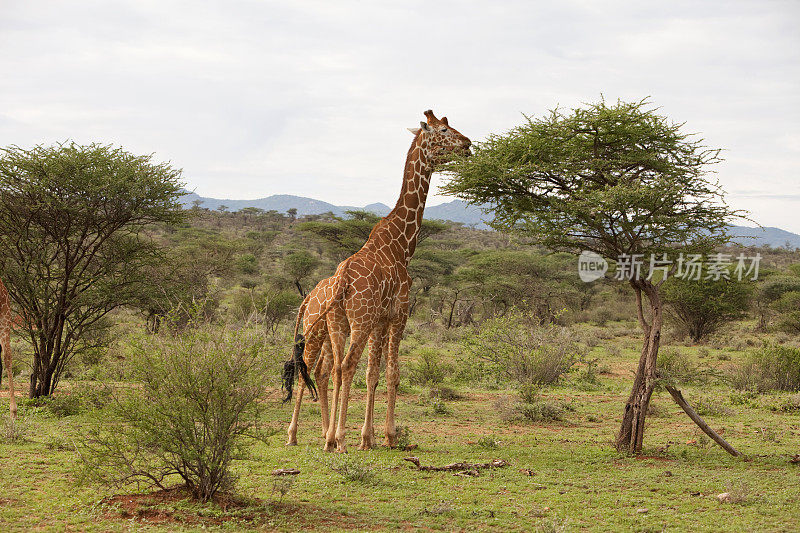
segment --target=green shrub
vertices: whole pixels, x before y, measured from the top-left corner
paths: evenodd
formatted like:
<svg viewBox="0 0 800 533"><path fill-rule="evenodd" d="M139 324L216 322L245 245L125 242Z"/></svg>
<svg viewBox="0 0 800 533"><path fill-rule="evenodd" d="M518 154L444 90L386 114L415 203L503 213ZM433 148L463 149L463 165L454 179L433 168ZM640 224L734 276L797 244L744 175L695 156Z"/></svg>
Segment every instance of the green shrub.
<svg viewBox="0 0 800 533"><path fill-rule="evenodd" d="M270 331L274 332L282 321L289 320L295 316L297 308L303 300L296 291L286 290L278 290L271 288L259 290L240 291L234 295L231 308L238 320L248 320L265 325Z"/></svg>
<svg viewBox="0 0 800 533"><path fill-rule="evenodd" d="M55 394L46 405L52 413L58 417L63 417L76 415L83 411L83 407L79 396L68 391Z"/></svg>
<svg viewBox="0 0 800 533"><path fill-rule="evenodd" d="M800 348L785 345L765 344L760 350L750 353L745 362L736 367L731 374L730 378L734 387L740 390L760 391L775 390L796 391L800 390Z"/></svg>
<svg viewBox="0 0 800 533"><path fill-rule="evenodd" d="M414 385L428 385L437 384L443 382L447 373L449 372L450 366L442 363L438 350L427 348L417 349L417 359L406 364L409 382Z"/></svg>
<svg viewBox="0 0 800 533"><path fill-rule="evenodd" d="M800 393L785 398L778 408L779 411L789 412L800 411Z"/></svg>
<svg viewBox="0 0 800 533"><path fill-rule="evenodd" d="M59 417L73 416L90 410L102 408L110 401L110 389L103 386L94 386L85 384L81 384L70 389L58 392L42 403L54 416Z"/></svg>
<svg viewBox="0 0 800 533"><path fill-rule="evenodd" d="M533 402L527 402L522 404L521 408L521 412L525 419L534 422L550 422L563 420L564 408L557 403L544 400L540 400Z"/></svg>
<svg viewBox="0 0 800 533"><path fill-rule="evenodd" d="M440 385L432 388L429 392L429 397L433 398L434 397L440 398L442 400L447 401L451 401L463 399L463 397L455 388Z"/></svg>
<svg viewBox="0 0 800 533"><path fill-rule="evenodd" d="M673 277L663 287L662 297L669 315L677 324L694 342L698 342L704 337L718 330L725 324L739 318L743 317L748 307L751 291L751 285L744 281L720 279L691 280Z"/></svg>
<svg viewBox="0 0 800 533"><path fill-rule="evenodd" d="M702 380L702 373L697 365L691 361L686 353L677 350L673 348L665 348L660 351L657 361L657 375L662 381L675 386L694 383Z"/></svg>
<svg viewBox="0 0 800 533"><path fill-rule="evenodd" d="M439 397L431 397L429 403L432 414L437 415L448 415L452 414L451 410L447 406L445 402Z"/></svg>
<svg viewBox="0 0 800 533"><path fill-rule="evenodd" d="M26 441L26 428L24 424L18 420L13 419L2 415L2 421L0 421L0 442L12 444L18 444Z"/></svg>
<svg viewBox="0 0 800 533"><path fill-rule="evenodd" d="M486 321L474 334L465 338L465 348L474 360L487 362L498 376L511 379L523 398L528 401L535 396L539 388L557 382L585 352L585 348L577 342L576 338L568 329L553 325L542 325L524 320L519 314L510 314L506 316Z"/></svg>
<svg viewBox="0 0 800 533"><path fill-rule="evenodd" d="M400 449L406 449L412 447L412 435L410 430L408 426L396 426L397 446Z"/></svg>
<svg viewBox="0 0 800 533"><path fill-rule="evenodd" d="M495 449L499 447L501 442L496 436L492 435L487 435L480 438L475 442L475 446L486 449Z"/></svg>
<svg viewBox="0 0 800 533"><path fill-rule="evenodd" d="M330 470L342 476L344 482L351 482L363 484L375 484L379 479L374 464L359 454L325 454L318 458Z"/></svg>
<svg viewBox="0 0 800 533"><path fill-rule="evenodd" d="M696 412L701 416L725 416L733 414L735 411L724 405L717 399L701 396L693 401L692 405Z"/></svg>
<svg viewBox="0 0 800 533"><path fill-rule="evenodd" d="M559 421L563 420L564 412L570 408L562 403L546 400L536 396L529 401L521 401L517 398L506 396L502 396L497 398L493 404L494 411L499 418L506 422L510 422L522 420L541 423Z"/></svg>
<svg viewBox="0 0 800 533"><path fill-rule="evenodd" d="M260 409L257 400L264 392L264 378L268 369L263 356L264 349L259 335L204 327L184 331L179 335L166 334L141 340L131 372L136 386L115 389L109 407L99 414L95 426L84 441L81 454L87 476L117 486L132 482L163 488L169 476L178 476L197 499L207 502L218 490L231 490L235 482L230 467L233 461L246 457L248 438L256 433Z"/></svg>

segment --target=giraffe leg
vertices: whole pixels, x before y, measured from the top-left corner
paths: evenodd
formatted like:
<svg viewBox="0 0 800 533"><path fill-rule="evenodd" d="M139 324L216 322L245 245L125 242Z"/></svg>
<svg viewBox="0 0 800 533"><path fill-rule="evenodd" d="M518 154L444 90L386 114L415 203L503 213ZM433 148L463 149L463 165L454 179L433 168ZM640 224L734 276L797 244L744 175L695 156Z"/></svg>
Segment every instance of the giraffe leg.
<svg viewBox="0 0 800 533"><path fill-rule="evenodd" d="M359 361L365 346L370 336L370 331L358 330L354 330L351 335L350 344L346 355L341 366L340 382L341 386L340 403L338 417L338 424L333 434L333 428L329 428L328 437L326 445L332 447L331 436L333 435L336 446L337 452L346 452L345 438L346 430L346 419L351 385Z"/></svg>
<svg viewBox="0 0 800 533"><path fill-rule="evenodd" d="M385 429L385 438L384 445L394 448L397 444L397 437L395 421L395 407L399 382L399 344L405 324L403 320L401 324L392 326L389 333L389 337L386 370L387 392L387 415Z"/></svg>
<svg viewBox="0 0 800 533"><path fill-rule="evenodd" d="M322 425L322 437L326 438L329 421L329 407L328 388L331 369L333 362L333 354L329 337L326 337L322 350L322 359L318 364L315 372L315 376L317 387L321 413Z"/></svg>
<svg viewBox="0 0 800 533"><path fill-rule="evenodd" d="M333 356L332 361L332 366L333 388L329 416L329 421L326 434L325 451L333 451L335 444L335 435L337 416L337 412L339 407L342 382L342 362L343 362L347 328L347 319L343 311L336 309L332 309L327 316L329 336L331 344L331 348Z"/></svg>
<svg viewBox="0 0 800 533"><path fill-rule="evenodd" d="M361 435L362 435L361 442L357 449L364 450L369 450L375 446L374 427L373 422L375 395L379 379L379 372L382 355L386 345L386 326L379 326L372 334L369 341L368 363L367 370L367 403L365 413L365 420Z"/></svg>
<svg viewBox="0 0 800 533"><path fill-rule="evenodd" d="M13 420L17 415L17 409L14 385L12 365L12 357L10 345L10 334L7 332L2 335L2 339L0 339L0 349L8 379L10 402L10 415Z"/></svg>
<svg viewBox="0 0 800 533"><path fill-rule="evenodd" d="M299 377L298 381L299 387L296 395L292 419L287 431L288 437L287 446L297 445L297 433L299 417L305 388L305 383L303 379ZM313 368L322 347L324 336L320 334L315 334L311 333L305 347L303 357L308 368Z"/></svg>

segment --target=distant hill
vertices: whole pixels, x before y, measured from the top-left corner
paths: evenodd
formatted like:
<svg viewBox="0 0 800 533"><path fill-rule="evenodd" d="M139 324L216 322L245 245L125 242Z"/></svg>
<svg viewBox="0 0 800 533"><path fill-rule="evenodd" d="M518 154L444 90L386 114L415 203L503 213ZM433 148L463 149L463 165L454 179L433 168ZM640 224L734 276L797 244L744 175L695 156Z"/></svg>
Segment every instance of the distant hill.
<svg viewBox="0 0 800 533"><path fill-rule="evenodd" d="M187 208L192 206L193 201L198 200L202 201L201 207L216 210L223 205L233 212L248 207L253 207L285 213L288 209L295 208L300 216L331 212L338 216L345 216L348 210L365 210L384 217L391 211L391 207L381 203L374 203L363 207L353 206L339 206L315 199L290 195L275 195L253 200L218 199L199 196L195 193L187 192L181 199L181 203ZM731 226L730 231L734 237L733 241L744 246L763 246L800 248L800 235L775 227L754 228L742 226ZM488 229L486 222L491 216L483 214L479 207L470 205L458 199L441 204L426 206L425 215L427 219L447 220L482 229Z"/></svg>
<svg viewBox="0 0 800 533"><path fill-rule="evenodd" d="M733 241L744 246L761 246L768 245L775 248L783 247L787 247L791 249L800 248L800 235L779 228L771 227L755 228L740 226L730 226L730 233L734 236Z"/></svg>

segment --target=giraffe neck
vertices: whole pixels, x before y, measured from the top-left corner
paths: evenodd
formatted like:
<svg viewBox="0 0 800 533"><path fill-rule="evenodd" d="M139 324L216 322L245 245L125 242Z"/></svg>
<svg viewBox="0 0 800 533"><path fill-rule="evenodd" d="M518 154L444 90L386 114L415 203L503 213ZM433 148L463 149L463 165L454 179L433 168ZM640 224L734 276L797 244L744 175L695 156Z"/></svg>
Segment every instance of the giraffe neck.
<svg viewBox="0 0 800 533"><path fill-rule="evenodd" d="M403 262L407 265L415 250L419 233L421 227L426 199L428 194L433 167L428 156L427 143L419 133L409 149L405 166L403 184L399 198L395 207L385 218L386 225L393 243L391 247L393 259Z"/></svg>

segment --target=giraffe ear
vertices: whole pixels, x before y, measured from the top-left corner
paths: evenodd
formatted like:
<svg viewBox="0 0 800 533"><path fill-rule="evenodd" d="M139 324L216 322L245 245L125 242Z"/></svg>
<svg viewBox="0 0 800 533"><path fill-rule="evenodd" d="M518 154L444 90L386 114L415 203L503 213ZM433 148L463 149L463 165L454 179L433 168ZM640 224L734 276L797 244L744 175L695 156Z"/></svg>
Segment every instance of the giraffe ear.
<svg viewBox="0 0 800 533"><path fill-rule="evenodd" d="M409 132L410 132L414 135L416 135L420 132L420 128L407 128Z"/></svg>
<svg viewBox="0 0 800 533"><path fill-rule="evenodd" d="M449 126L448 122L447 117L442 117L441 120L441 122L447 126Z"/></svg>
<svg viewBox="0 0 800 533"><path fill-rule="evenodd" d="M423 121L420 121L420 123L422 130L427 131L429 130L429 127L427 123Z"/></svg>

